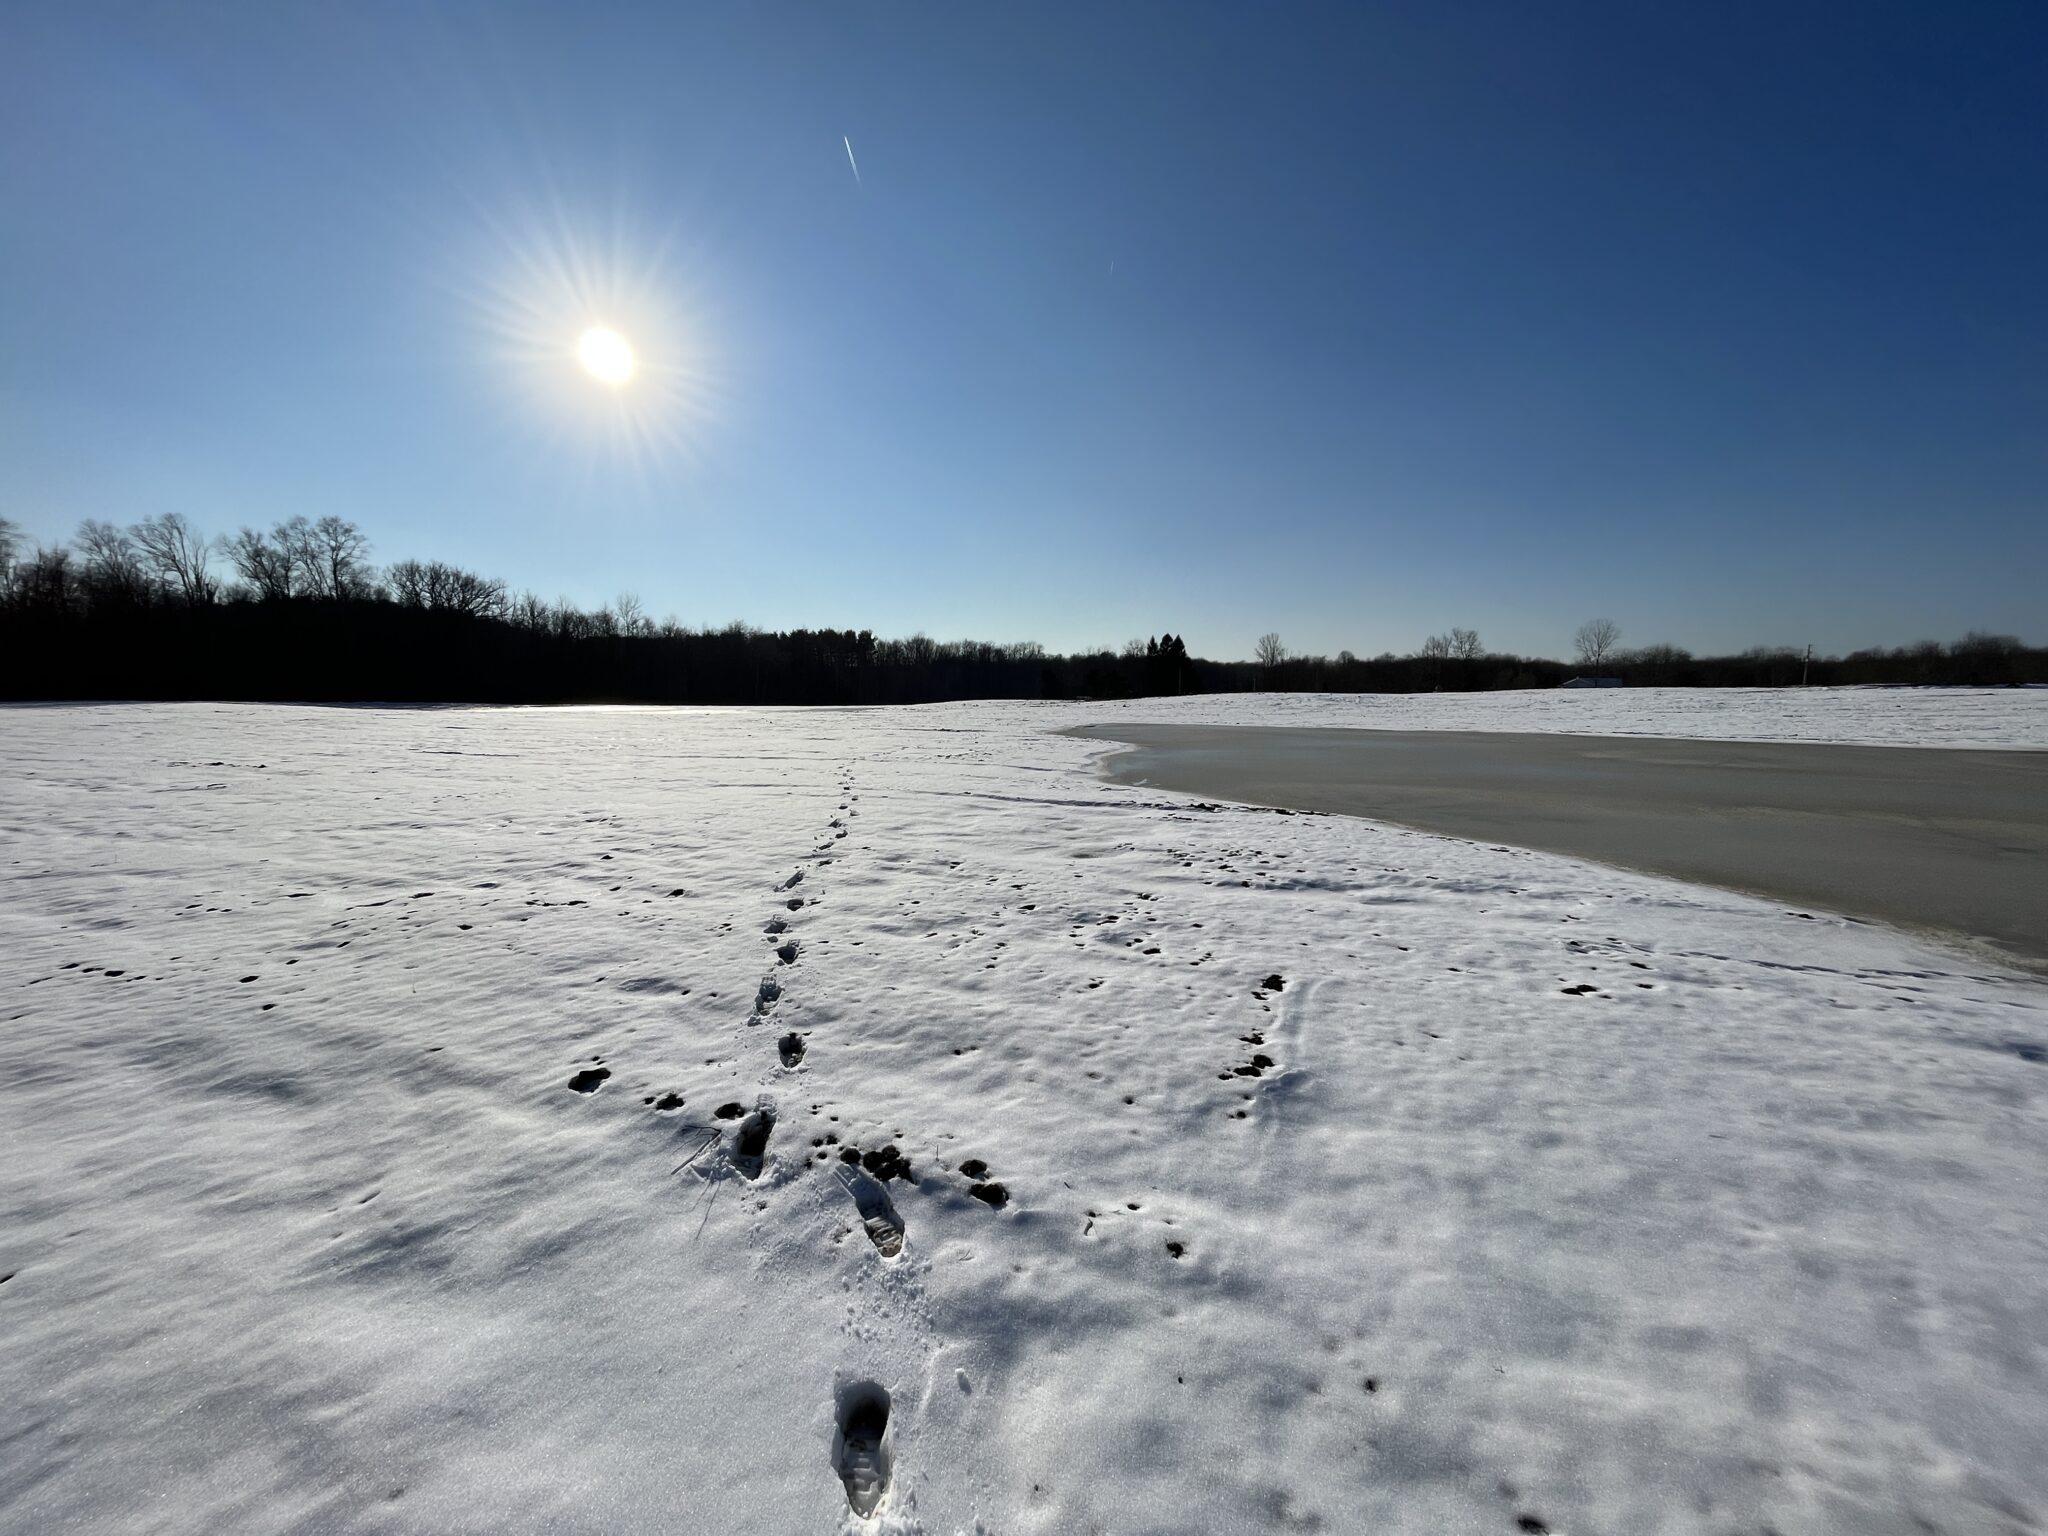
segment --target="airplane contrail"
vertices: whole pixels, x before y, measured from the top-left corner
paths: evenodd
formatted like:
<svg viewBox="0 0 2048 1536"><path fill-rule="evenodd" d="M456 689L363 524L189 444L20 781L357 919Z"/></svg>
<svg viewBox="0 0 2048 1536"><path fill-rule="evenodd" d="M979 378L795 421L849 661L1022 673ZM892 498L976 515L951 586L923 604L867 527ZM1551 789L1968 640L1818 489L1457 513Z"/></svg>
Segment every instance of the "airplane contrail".
<svg viewBox="0 0 2048 1536"><path fill-rule="evenodd" d="M843 135L843 141L845 145L851 167L858 183L864 185L859 170L858 165L851 147L850 139Z"/></svg>

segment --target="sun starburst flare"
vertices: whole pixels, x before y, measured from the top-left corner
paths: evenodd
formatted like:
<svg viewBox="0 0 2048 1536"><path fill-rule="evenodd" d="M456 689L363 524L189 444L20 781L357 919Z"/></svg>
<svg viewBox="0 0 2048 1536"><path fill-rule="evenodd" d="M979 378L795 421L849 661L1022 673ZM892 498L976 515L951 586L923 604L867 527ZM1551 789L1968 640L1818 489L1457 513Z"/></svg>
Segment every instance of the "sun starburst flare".
<svg viewBox="0 0 2048 1536"><path fill-rule="evenodd" d="M516 398L511 432L521 443L549 445L585 462L593 475L622 462L649 478L695 456L713 419L712 328L696 295L703 276L680 259L676 234L660 239L638 239L619 217L581 219L555 201L519 216L481 212L489 244L453 282L484 336L484 358L493 374Z"/></svg>

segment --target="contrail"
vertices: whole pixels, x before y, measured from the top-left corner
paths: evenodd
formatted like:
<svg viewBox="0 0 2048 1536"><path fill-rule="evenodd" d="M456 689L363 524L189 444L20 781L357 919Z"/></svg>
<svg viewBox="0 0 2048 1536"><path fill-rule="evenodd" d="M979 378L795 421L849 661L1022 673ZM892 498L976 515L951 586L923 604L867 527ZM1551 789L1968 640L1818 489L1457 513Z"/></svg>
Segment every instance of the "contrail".
<svg viewBox="0 0 2048 1536"><path fill-rule="evenodd" d="M850 139L843 135L843 141L845 145L851 167L858 183L864 185L858 167L857 161L851 148Z"/></svg>

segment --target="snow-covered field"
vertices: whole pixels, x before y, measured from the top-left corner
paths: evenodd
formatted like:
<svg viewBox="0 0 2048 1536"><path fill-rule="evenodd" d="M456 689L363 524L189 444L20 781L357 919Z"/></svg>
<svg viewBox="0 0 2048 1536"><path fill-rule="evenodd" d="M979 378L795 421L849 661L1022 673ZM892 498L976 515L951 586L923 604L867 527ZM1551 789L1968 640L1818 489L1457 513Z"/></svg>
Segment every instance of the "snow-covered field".
<svg viewBox="0 0 2048 1536"><path fill-rule="evenodd" d="M1096 704L1085 711L1091 720L1213 725L1231 724L1659 736L1720 740L1832 742L1875 745L2048 750L2048 689L2000 688L1862 688L1740 689L1635 688L1587 690L1548 689L1485 693L1207 695Z"/></svg>
<svg viewBox="0 0 2048 1536"><path fill-rule="evenodd" d="M893 712L342 710L205 706L0 711L0 1530L13 1531L1414 1532L2006 1533L2048 1521L2048 991L1878 930L1588 865L1354 822L1206 804L1094 778L1094 744L1044 733L1115 709L968 705ZM1943 738L2039 737L2040 699L1995 694ZM1725 735L1792 728L1760 703ZM1859 740L1906 728L1879 712L1835 733Z"/></svg>

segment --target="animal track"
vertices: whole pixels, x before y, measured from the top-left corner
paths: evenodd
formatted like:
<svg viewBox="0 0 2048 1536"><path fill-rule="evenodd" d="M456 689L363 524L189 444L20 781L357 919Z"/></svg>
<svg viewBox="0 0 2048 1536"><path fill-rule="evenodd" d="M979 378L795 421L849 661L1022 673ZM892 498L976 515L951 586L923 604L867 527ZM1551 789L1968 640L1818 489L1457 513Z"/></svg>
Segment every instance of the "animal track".
<svg viewBox="0 0 2048 1536"><path fill-rule="evenodd" d="M569 1078L567 1086L574 1091L584 1094L594 1093L604 1081L611 1076L610 1070L601 1066L581 1069Z"/></svg>
<svg viewBox="0 0 2048 1536"><path fill-rule="evenodd" d="M842 1148L840 1155L843 1162L861 1166L878 1180L902 1179L908 1182L916 1182L911 1165L892 1142L877 1150L863 1152L851 1145Z"/></svg>
<svg viewBox="0 0 2048 1536"><path fill-rule="evenodd" d="M794 1068L802 1061L806 1053L806 1044L798 1033L793 1031L784 1035L777 1044L783 1067Z"/></svg>
<svg viewBox="0 0 2048 1536"><path fill-rule="evenodd" d="M969 1195L995 1209L1001 1209L1008 1201L1008 1192L1005 1186L999 1182L990 1181L975 1183L969 1188Z"/></svg>
<svg viewBox="0 0 2048 1536"><path fill-rule="evenodd" d="M837 1173L839 1181L854 1203L867 1235L880 1255L887 1260L901 1253L906 1237L905 1227L882 1183L851 1166L842 1166Z"/></svg>
<svg viewBox="0 0 2048 1536"><path fill-rule="evenodd" d="M798 958L800 951L798 944L793 940L780 945L775 952L778 958L784 965L793 965Z"/></svg>
<svg viewBox="0 0 2048 1536"><path fill-rule="evenodd" d="M863 1520L874 1514L886 1495L890 1481L892 1460L886 1442L891 1403L888 1392L874 1382L859 1382L840 1391L832 1457L833 1466L844 1486L850 1510Z"/></svg>

